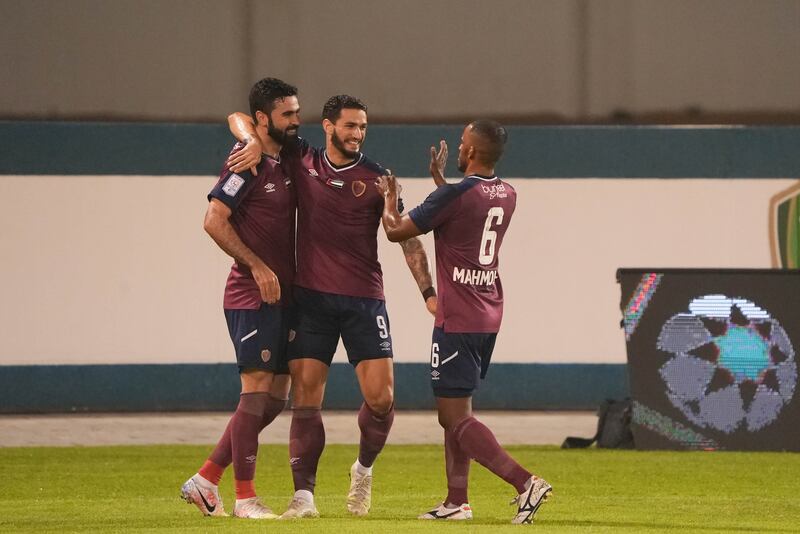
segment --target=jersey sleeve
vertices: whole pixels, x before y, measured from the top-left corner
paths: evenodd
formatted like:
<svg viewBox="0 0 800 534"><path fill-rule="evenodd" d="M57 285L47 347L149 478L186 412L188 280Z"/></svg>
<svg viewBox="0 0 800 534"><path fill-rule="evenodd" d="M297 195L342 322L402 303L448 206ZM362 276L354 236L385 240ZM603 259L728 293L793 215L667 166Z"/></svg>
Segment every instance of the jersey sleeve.
<svg viewBox="0 0 800 534"><path fill-rule="evenodd" d="M427 233L439 226L458 210L460 196L462 192L459 188L453 185L445 185L436 189L427 197L423 203L411 210L408 214L419 230L423 233Z"/></svg>
<svg viewBox="0 0 800 534"><path fill-rule="evenodd" d="M249 170L241 172L237 174L227 169L223 169L220 179L208 195L208 200L215 198L219 200L227 206L234 212L251 189L257 178ZM231 155L244 147L244 143L236 143L231 151Z"/></svg>

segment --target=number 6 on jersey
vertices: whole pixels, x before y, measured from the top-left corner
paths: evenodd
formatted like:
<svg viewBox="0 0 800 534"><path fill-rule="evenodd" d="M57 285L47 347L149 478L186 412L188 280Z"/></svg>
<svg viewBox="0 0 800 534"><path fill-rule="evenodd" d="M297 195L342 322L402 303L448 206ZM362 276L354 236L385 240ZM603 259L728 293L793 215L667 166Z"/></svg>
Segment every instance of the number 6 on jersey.
<svg viewBox="0 0 800 534"><path fill-rule="evenodd" d="M488 211L484 226L480 248L479 263L482 265L489 265L493 263L495 255L495 249L497 233L490 229L493 225L493 220L496 219L495 225L500 225L503 223L504 211L502 207L491 207Z"/></svg>

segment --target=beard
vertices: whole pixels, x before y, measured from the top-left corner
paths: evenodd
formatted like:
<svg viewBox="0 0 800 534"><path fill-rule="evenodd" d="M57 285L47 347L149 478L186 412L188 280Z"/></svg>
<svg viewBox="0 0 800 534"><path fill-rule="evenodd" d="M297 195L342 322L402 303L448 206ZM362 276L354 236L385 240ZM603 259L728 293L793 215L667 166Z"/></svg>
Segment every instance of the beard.
<svg viewBox="0 0 800 534"><path fill-rule="evenodd" d="M331 141L334 147L338 149L344 157L354 159L358 156L359 152L350 150L345 147L344 142L341 138L339 138L335 130L334 130Z"/></svg>
<svg viewBox="0 0 800 534"><path fill-rule="evenodd" d="M271 120L268 120L267 129L267 135L280 145L284 145L290 142L296 141L298 134L299 127L288 127L283 130L275 128Z"/></svg>

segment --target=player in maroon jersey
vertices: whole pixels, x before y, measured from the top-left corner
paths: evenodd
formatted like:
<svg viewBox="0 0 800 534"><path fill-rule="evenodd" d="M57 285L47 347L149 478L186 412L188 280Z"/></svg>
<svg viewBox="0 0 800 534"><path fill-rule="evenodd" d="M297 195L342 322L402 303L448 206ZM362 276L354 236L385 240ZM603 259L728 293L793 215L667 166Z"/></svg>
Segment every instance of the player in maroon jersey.
<svg viewBox="0 0 800 534"><path fill-rule="evenodd" d="M376 186L385 198L382 221L390 241L404 240L434 230L437 279L439 296L431 349L431 381L437 406L439 421L445 432L445 449L448 495L440 506L422 515L420 519L472 519L472 511L468 503L467 486L470 458L474 459L516 488L518 511L511 523L529 523L552 488L546 481L533 475L513 460L499 444L490 430L472 415L472 396L488 369L503 311L503 290L498 271L500 247L516 206L516 193L512 186L495 176L495 166L502 154L507 137L506 130L494 121L479 120L471 123L464 129L458 156L458 169L466 174L460 183L448 184L442 178L444 160L437 161L437 153L432 149L431 169L438 187L423 203L403 216L398 209L398 187L394 176L380 177Z"/></svg>
<svg viewBox="0 0 800 534"><path fill-rule="evenodd" d="M217 446L200 470L183 485L181 493L186 501L194 504L206 515L226 515L218 491L218 483L226 467L233 462L235 476L236 498L234 516L264 520L277 517L256 495L253 479L255 472L259 434L286 406L290 383L286 356L291 292L295 271L294 250L296 197L293 184L281 165L279 154L283 144L297 136L299 124L299 107L296 88L280 80L266 77L255 84L250 93L250 109L256 124L253 134L261 144L266 156L253 172L247 169L236 174L224 168L217 183L208 196L209 203L204 223L205 230L221 248L234 259L225 289L223 305L240 372L241 394L238 406ZM245 144L237 142L231 153L241 150Z"/></svg>
<svg viewBox="0 0 800 534"><path fill-rule="evenodd" d="M289 344L290 367L293 383L293 416L290 437L290 455L296 493L283 518L318 516L313 499L317 467L324 445L325 434L320 411L329 369L340 335L356 373L364 400L358 416L361 438L359 455L351 468L351 484L346 507L354 515L367 515L371 502L372 465L385 443L394 418L394 392L390 325L384 299L382 273L377 253L377 236L384 200L372 184L387 171L360 152L367 131L367 108L361 101L345 94L328 99L323 109L323 125L326 135L326 149L313 148L303 141L284 149L283 156L289 164L298 195L297 272L293 296L297 305L296 334ZM420 240L413 238L401 243L408 263L430 311L435 312L436 301L425 253ZM250 134L248 117L234 114L230 120L233 133L241 140ZM252 159L245 150L230 159L233 171L252 165L260 153L256 146Z"/></svg>

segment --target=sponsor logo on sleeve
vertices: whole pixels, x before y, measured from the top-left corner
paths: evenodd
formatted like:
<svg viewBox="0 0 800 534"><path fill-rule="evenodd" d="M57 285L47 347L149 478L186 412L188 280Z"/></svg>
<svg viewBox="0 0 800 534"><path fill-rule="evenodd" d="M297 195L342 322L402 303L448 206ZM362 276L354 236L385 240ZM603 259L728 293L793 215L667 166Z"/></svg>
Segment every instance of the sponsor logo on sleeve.
<svg viewBox="0 0 800 534"><path fill-rule="evenodd" d="M236 174L231 174L222 189L227 195L232 197L235 196L244 184L245 183L244 179L240 176Z"/></svg>

